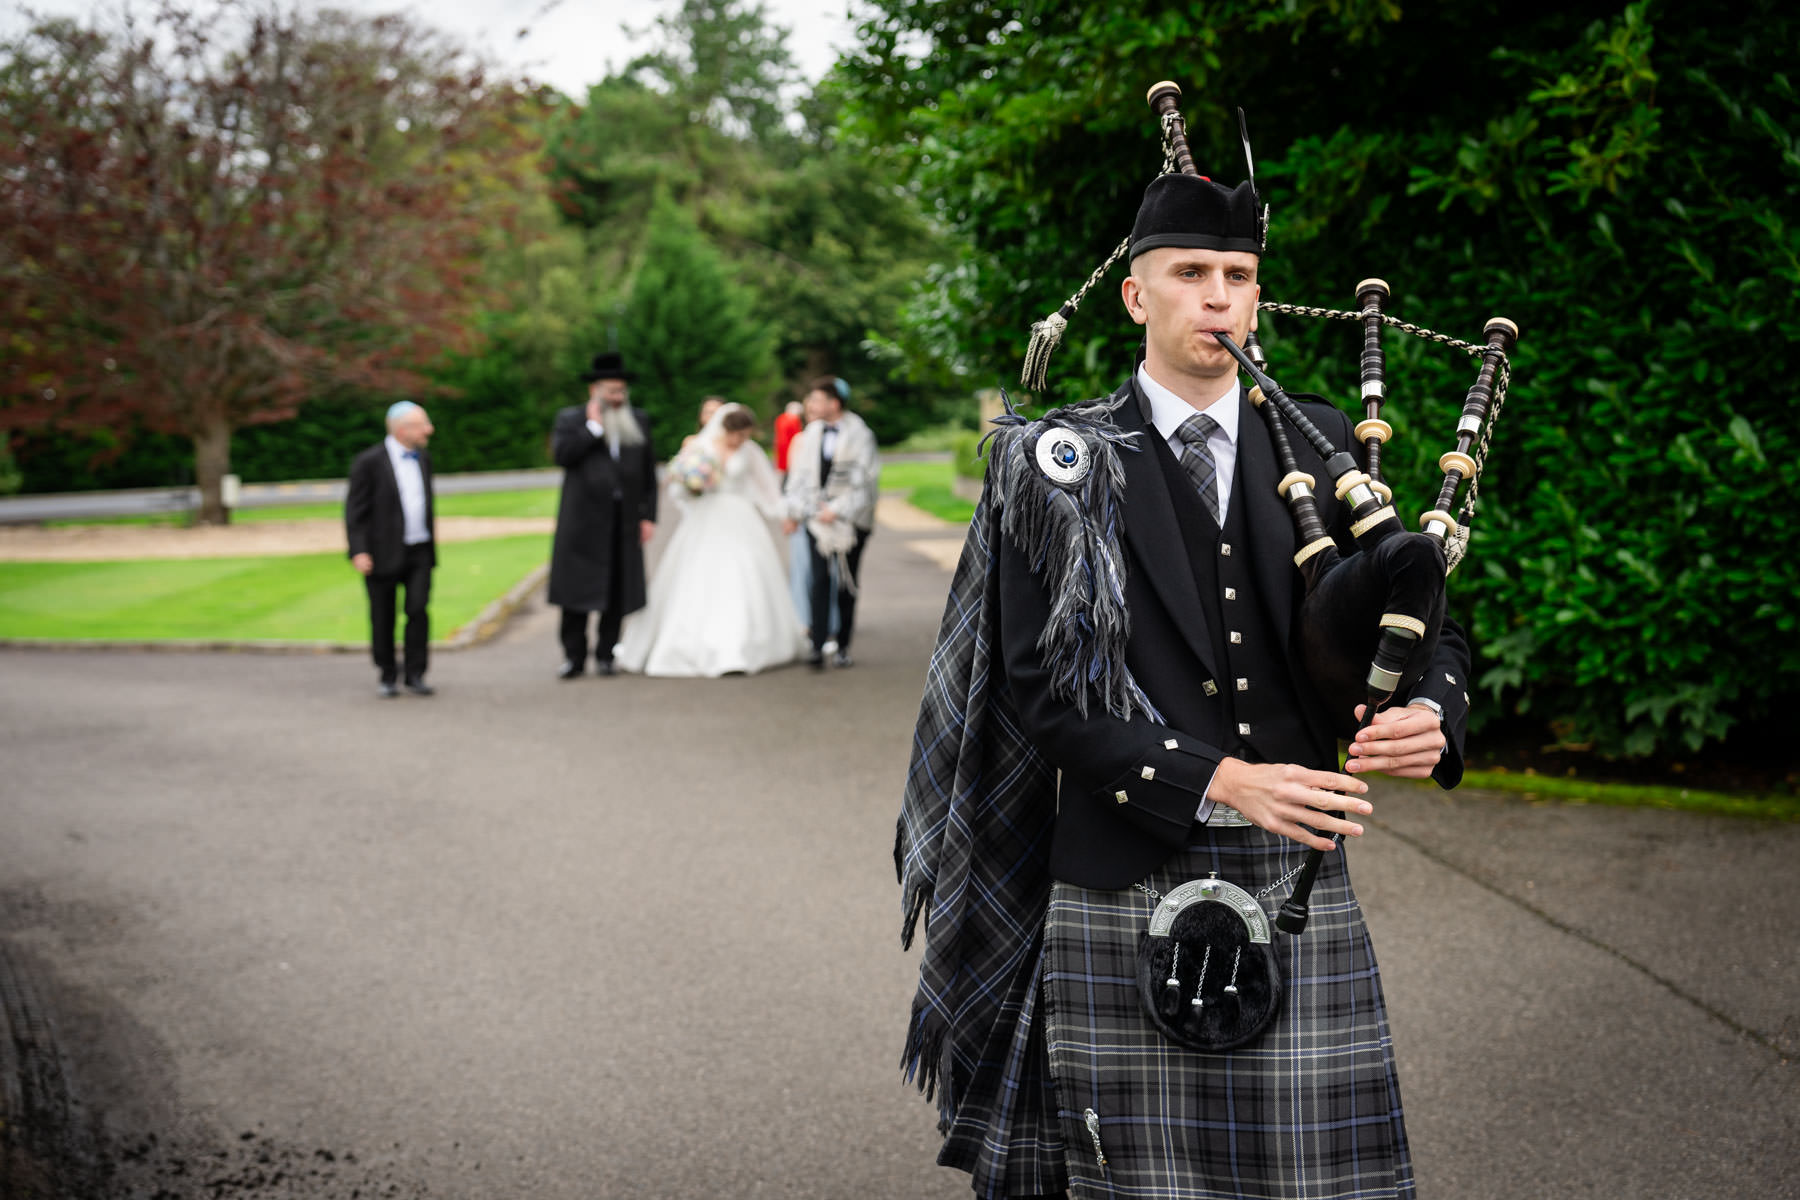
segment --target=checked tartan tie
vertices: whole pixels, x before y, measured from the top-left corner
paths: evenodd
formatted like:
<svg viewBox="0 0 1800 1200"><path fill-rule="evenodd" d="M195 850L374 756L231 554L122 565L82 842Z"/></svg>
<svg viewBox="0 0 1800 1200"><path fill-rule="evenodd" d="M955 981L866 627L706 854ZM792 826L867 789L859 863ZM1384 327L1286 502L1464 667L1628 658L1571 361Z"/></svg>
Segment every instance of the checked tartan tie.
<svg viewBox="0 0 1800 1200"><path fill-rule="evenodd" d="M1205 413L1197 413L1181 422L1175 433L1182 446L1179 463L1197 488L1216 526L1221 524L1217 480L1217 465L1207 439L1211 432L1219 427L1215 420Z"/></svg>

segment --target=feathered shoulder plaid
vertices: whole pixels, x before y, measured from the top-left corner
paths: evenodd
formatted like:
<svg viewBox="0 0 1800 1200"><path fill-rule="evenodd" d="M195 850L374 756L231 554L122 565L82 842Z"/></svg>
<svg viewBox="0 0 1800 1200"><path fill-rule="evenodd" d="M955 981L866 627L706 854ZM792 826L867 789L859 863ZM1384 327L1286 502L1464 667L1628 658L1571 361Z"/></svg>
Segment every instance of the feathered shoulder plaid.
<svg viewBox="0 0 1800 1200"><path fill-rule="evenodd" d="M1017 1015L1019 972L1031 970L1049 894L1047 855L1054 810L1054 770L1024 735L1007 685L998 638L998 558L1002 536L1014 542L1052 598L1052 613L1038 643L1057 695L1085 713L1093 700L1121 719L1139 711L1161 720L1124 665L1129 630L1121 539L1123 472L1117 455L1132 439L1111 418L1130 390L1109 397L1057 410L1031 422L1009 409L992 435L986 483L954 574L918 717L894 854L903 894L902 946L910 946L920 915L926 915L926 944L902 1060L905 1076L938 1100L941 1130L999 1104L1003 1064L993 1050L1008 1042L995 1028Z"/></svg>

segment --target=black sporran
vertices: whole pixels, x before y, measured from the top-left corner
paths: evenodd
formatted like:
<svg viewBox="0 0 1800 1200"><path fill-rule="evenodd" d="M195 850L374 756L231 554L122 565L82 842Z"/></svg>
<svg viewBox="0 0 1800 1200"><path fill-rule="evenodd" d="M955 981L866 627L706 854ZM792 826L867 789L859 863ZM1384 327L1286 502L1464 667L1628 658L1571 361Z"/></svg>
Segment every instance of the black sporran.
<svg viewBox="0 0 1800 1200"><path fill-rule="evenodd" d="M1271 1024L1280 1010L1284 989L1269 922L1259 903L1243 889L1214 877L1183 884L1162 898L1140 943L1137 967L1139 992L1144 1006L1159 1031L1175 1043L1203 1052L1227 1051L1251 1043Z"/></svg>

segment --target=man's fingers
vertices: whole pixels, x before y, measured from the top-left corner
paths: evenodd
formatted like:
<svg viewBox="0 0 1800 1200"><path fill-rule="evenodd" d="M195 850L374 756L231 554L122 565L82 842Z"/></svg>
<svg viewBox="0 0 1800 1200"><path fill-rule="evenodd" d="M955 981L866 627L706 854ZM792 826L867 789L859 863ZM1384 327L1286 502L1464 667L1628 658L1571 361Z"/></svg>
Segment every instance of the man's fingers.
<svg viewBox="0 0 1800 1200"><path fill-rule="evenodd" d="M1294 776L1292 781L1313 792L1326 793L1346 792L1358 797L1368 790L1365 783L1346 774L1311 770L1302 770ZM1309 798L1305 803L1313 803Z"/></svg>
<svg viewBox="0 0 1800 1200"><path fill-rule="evenodd" d="M1439 723L1435 716L1423 710L1409 708L1402 710L1386 710L1377 716L1376 721L1356 734L1356 743L1402 738L1417 735L1439 728ZM1389 713L1400 714L1390 718Z"/></svg>
<svg viewBox="0 0 1800 1200"><path fill-rule="evenodd" d="M1391 758L1401 758L1414 754L1430 752L1436 755L1443 743L1442 737L1430 731L1403 738L1371 742L1359 742L1351 744L1348 752L1359 759L1371 756L1383 756Z"/></svg>
<svg viewBox="0 0 1800 1200"><path fill-rule="evenodd" d="M1270 831L1313 849L1328 852L1334 847L1329 840L1301 825L1290 822L1282 822Z"/></svg>
<svg viewBox="0 0 1800 1200"><path fill-rule="evenodd" d="M1325 836L1325 832L1332 831L1351 836L1361 836L1360 827L1322 817L1315 820L1309 820L1307 827L1295 822L1284 823L1284 827L1272 831L1311 848L1327 852L1334 848L1334 844Z"/></svg>
<svg viewBox="0 0 1800 1200"><path fill-rule="evenodd" d="M1379 755L1357 756L1347 768L1360 773L1380 772L1389 774L1428 775L1437 767L1441 757L1437 750L1434 749L1406 755Z"/></svg>

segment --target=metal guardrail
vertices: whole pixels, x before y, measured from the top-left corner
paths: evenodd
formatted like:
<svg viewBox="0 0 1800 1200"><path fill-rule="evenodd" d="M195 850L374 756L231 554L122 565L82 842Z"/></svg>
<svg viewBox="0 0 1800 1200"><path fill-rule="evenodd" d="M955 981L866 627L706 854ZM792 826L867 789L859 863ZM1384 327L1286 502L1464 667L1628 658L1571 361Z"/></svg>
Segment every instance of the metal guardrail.
<svg viewBox="0 0 1800 1200"><path fill-rule="evenodd" d="M0 498L0 524L17 524L59 520L186 513L199 507L199 489L190 487L28 495ZM544 469L442 474L433 477L434 493L442 495L559 487L563 472L557 468ZM264 508L343 501L348 486L345 479L241 485L237 509Z"/></svg>
<svg viewBox="0 0 1800 1200"><path fill-rule="evenodd" d="M192 487L24 495L0 498L0 524L25 524L49 521L187 513L199 508L199 490ZM346 478L240 485L238 509L254 509L342 501L348 488ZM434 477L434 494L445 495L558 487L562 478L561 468L439 474ZM884 455L885 462L947 461L949 454L939 452Z"/></svg>

